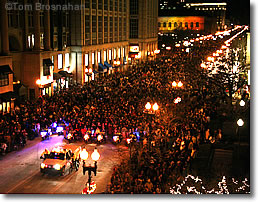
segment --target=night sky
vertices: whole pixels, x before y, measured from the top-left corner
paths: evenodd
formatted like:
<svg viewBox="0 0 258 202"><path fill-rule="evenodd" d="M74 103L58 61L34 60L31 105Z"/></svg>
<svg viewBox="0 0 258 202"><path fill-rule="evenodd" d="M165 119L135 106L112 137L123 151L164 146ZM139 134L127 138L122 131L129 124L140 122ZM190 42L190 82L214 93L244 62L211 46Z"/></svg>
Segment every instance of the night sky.
<svg viewBox="0 0 258 202"><path fill-rule="evenodd" d="M231 20L234 20L236 24L237 23L249 25L250 23L250 0L227 0L227 5L228 3L227 10L227 15L226 17Z"/></svg>

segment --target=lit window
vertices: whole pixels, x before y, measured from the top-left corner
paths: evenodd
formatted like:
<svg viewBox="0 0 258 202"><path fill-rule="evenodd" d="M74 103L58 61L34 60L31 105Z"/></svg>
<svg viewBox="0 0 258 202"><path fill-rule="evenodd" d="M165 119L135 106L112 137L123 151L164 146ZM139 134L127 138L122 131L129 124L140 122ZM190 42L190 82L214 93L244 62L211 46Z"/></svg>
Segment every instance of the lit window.
<svg viewBox="0 0 258 202"><path fill-rule="evenodd" d="M58 54L58 69L62 69L63 67L63 61L62 54Z"/></svg>
<svg viewBox="0 0 258 202"><path fill-rule="evenodd" d="M98 63L102 62L101 61L101 52L98 52Z"/></svg>
<svg viewBox="0 0 258 202"><path fill-rule="evenodd" d="M104 61L107 61L107 53L105 49L104 54Z"/></svg>
<svg viewBox="0 0 258 202"><path fill-rule="evenodd" d="M70 65L70 55L71 54L67 53L65 55L65 67L69 67Z"/></svg>
<svg viewBox="0 0 258 202"><path fill-rule="evenodd" d="M87 54L85 54L85 66L88 66L89 64L89 55Z"/></svg>
<svg viewBox="0 0 258 202"><path fill-rule="evenodd" d="M92 63L94 66L95 62L95 55L93 51L92 56Z"/></svg>
<svg viewBox="0 0 258 202"><path fill-rule="evenodd" d="M112 50L110 48L109 53L109 59L111 62L112 58Z"/></svg>

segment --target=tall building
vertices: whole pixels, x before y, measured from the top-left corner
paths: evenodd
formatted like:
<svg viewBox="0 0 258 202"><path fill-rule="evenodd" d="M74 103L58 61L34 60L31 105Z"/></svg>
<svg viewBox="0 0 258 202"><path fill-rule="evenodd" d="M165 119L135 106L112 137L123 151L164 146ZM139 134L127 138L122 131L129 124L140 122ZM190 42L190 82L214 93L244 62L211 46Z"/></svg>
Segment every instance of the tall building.
<svg viewBox="0 0 258 202"><path fill-rule="evenodd" d="M32 100L40 95L51 95L63 88L67 88L75 82L79 83L83 83L113 72L118 67L122 70L127 61L133 57L138 57L144 60L152 58L154 50L157 49L157 32L158 0L1 0L1 12L0 69L0 110L3 111L9 110L13 104L11 96L15 96L14 92L24 98ZM138 51L132 50L136 46L138 47Z"/></svg>
<svg viewBox="0 0 258 202"><path fill-rule="evenodd" d="M129 58L133 60L134 58L144 60L150 59L154 57L154 52L158 47L158 38L157 34L158 30L157 24L158 16L158 0L130 0L130 32L129 39L130 47Z"/></svg>
<svg viewBox="0 0 258 202"><path fill-rule="evenodd" d="M54 90L57 90L63 87L68 87L70 80L70 58L69 37L70 33L68 12L61 10L54 11L49 9L35 9L38 5L50 6L57 2L52 0L5 0L1 2L1 9L5 12L1 12L1 25L5 29L1 29L2 35L1 41L3 44L1 54L6 54L9 58L9 64L14 74L13 79L10 78L9 83L11 91L14 91L22 97L27 98L32 100L38 96L47 94L52 95ZM3 56L0 57L0 61L4 61ZM68 3L68 1L58 1L64 3Z"/></svg>
<svg viewBox="0 0 258 202"><path fill-rule="evenodd" d="M11 107L14 107L14 96L12 95L13 89L13 75L12 58L9 54L9 48L8 27L7 12L5 8L5 1L0 1L0 33L1 31L0 38L1 38L0 43L0 111L10 111Z"/></svg>
<svg viewBox="0 0 258 202"><path fill-rule="evenodd" d="M129 0L72 0L71 2L75 5L85 5L85 9L77 11L71 12L71 54L71 66L76 77L77 82L81 83L86 82L92 79L97 75L96 72L102 72L106 73L108 65L111 72L113 67L119 62L119 64L126 63L128 52L129 26L128 28L129 8ZM89 70L93 70L90 75Z"/></svg>

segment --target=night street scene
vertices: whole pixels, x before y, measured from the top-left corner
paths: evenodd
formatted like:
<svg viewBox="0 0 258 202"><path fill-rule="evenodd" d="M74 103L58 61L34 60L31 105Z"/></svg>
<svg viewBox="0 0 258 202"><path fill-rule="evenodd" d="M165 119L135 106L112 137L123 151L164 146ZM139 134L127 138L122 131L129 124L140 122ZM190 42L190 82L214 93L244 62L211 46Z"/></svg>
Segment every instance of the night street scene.
<svg viewBox="0 0 258 202"><path fill-rule="evenodd" d="M245 194L252 195L251 189L250 108L250 76L250 1L246 0L0 0L0 190L0 194L163 194L171 196L178 194Z"/></svg>

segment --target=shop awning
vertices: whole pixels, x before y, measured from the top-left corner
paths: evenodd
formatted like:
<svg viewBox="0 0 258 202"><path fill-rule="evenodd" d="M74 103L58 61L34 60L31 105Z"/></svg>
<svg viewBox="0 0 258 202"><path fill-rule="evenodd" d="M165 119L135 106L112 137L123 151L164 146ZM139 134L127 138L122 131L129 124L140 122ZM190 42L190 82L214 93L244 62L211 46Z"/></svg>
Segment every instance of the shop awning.
<svg viewBox="0 0 258 202"><path fill-rule="evenodd" d="M59 74L63 77L69 77L73 74L71 74L66 71L59 71L58 74Z"/></svg>
<svg viewBox="0 0 258 202"><path fill-rule="evenodd" d="M9 65L2 65L4 66L0 66L0 73L5 74L13 74L13 72Z"/></svg>
<svg viewBox="0 0 258 202"><path fill-rule="evenodd" d="M59 80L57 79L63 78L61 77L63 76L58 73L53 73L53 79L55 80Z"/></svg>
<svg viewBox="0 0 258 202"><path fill-rule="evenodd" d="M101 70L101 71L106 72L107 72L107 67L102 64L103 63L98 63L99 67Z"/></svg>
<svg viewBox="0 0 258 202"><path fill-rule="evenodd" d="M50 66L54 66L54 65L51 59L49 58L47 59L43 59L43 65Z"/></svg>
<svg viewBox="0 0 258 202"><path fill-rule="evenodd" d="M108 62L105 61L104 64L106 67L111 68L112 68L112 64L111 66Z"/></svg>

